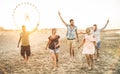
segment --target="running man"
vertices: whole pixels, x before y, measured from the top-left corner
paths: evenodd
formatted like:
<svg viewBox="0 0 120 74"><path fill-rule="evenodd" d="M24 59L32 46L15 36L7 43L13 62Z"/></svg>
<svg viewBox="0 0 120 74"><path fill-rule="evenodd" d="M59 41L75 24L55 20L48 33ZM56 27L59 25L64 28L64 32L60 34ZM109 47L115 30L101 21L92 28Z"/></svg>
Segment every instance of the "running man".
<svg viewBox="0 0 120 74"><path fill-rule="evenodd" d="M17 47L19 48L19 45L21 41L21 55L24 59L24 60L26 64L28 60L31 53L29 41L29 35L37 30L37 29L39 25L38 23L36 27L33 31L30 32L26 31L26 28L23 24L22 29L22 33L21 31L20 36Z"/></svg>
<svg viewBox="0 0 120 74"><path fill-rule="evenodd" d="M99 61L98 56L99 58L99 53L100 45L101 41L100 43L100 32L106 28L109 22L109 18L107 21L107 22L103 28L99 29L98 29L96 24L93 25L93 34L95 37L97 45L96 50L96 56L97 58L96 57L97 61Z"/></svg>
<svg viewBox="0 0 120 74"><path fill-rule="evenodd" d="M61 16L60 12L58 12L59 16L61 20L67 28L67 34L66 35L67 39L68 47L70 50L70 60L73 60L74 58L74 49L76 45L75 41L76 43L76 38L78 42L79 41L77 32L77 28L74 24L74 20L72 19L70 19L70 24L67 24L63 19Z"/></svg>

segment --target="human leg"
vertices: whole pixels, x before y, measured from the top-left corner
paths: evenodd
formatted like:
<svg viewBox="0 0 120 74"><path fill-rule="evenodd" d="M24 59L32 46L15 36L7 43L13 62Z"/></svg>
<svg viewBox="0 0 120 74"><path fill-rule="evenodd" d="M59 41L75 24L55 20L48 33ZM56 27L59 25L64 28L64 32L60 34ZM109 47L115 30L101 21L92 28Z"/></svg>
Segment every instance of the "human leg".
<svg viewBox="0 0 120 74"><path fill-rule="evenodd" d="M24 48L26 47L22 46L21 47L21 55L24 59L25 61L25 49Z"/></svg>
<svg viewBox="0 0 120 74"><path fill-rule="evenodd" d="M87 63L88 65L88 69L91 69L90 62L90 58L88 54L85 54Z"/></svg>

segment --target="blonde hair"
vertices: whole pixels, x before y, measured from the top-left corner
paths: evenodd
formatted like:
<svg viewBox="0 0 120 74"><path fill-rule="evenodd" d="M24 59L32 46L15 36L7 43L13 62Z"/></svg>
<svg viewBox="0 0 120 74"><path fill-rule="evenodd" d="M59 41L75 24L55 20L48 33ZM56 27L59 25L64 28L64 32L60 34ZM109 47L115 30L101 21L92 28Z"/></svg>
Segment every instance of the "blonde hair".
<svg viewBox="0 0 120 74"><path fill-rule="evenodd" d="M52 28L52 32L57 30L56 29L56 28Z"/></svg>
<svg viewBox="0 0 120 74"><path fill-rule="evenodd" d="M90 34L91 31L91 27L87 27L89 28L86 28L86 33L89 34Z"/></svg>
<svg viewBox="0 0 120 74"><path fill-rule="evenodd" d="M25 25L22 25L22 28L25 28Z"/></svg>
<svg viewBox="0 0 120 74"><path fill-rule="evenodd" d="M55 30L56 32L56 28L52 28L52 35Z"/></svg>

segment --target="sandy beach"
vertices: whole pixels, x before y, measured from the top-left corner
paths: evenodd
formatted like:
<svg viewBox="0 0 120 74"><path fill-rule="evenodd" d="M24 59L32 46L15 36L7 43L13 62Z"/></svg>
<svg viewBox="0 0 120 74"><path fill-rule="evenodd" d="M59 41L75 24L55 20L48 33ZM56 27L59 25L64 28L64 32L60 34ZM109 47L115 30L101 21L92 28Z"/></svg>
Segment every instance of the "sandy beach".
<svg viewBox="0 0 120 74"><path fill-rule="evenodd" d="M70 60L69 62L69 51L66 47L66 30L60 29L56 32L61 36L60 40L61 46L59 56L59 67L54 71L52 70L52 66L50 54L49 49L45 51L45 47L49 36L50 36L51 32L51 30L43 30L37 31L30 35L31 53L32 51L32 53L29 60L27 64L24 63L23 59L20 54L20 48L17 48L17 44L19 37L20 31L0 31L0 74L120 74L120 31L118 32L111 31L103 32L101 34L101 44L100 57L100 61L96 62L95 60L94 64L95 64L93 69L92 70L88 70L87 68L87 64L85 60L84 55L81 54L82 48L80 49L75 48L75 60L71 62ZM84 36L79 34L79 36L80 42ZM80 43L76 44L77 45ZM3 72L5 73L2 73Z"/></svg>

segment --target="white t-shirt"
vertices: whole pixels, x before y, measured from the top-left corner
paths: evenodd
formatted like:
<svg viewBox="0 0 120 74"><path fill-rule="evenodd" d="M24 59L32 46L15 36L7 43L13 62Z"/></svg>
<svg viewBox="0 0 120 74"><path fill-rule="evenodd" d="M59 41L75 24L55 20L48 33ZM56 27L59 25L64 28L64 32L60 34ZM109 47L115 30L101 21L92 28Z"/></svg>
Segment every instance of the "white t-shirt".
<svg viewBox="0 0 120 74"><path fill-rule="evenodd" d="M100 32L105 29L107 25L106 24L103 28L99 29L98 29L95 31L93 31L93 35L95 36L95 39L97 43L100 41Z"/></svg>
<svg viewBox="0 0 120 74"><path fill-rule="evenodd" d="M100 34L101 30L99 29L98 29L94 32L93 33L93 34L95 37L96 42L98 43L100 40Z"/></svg>

